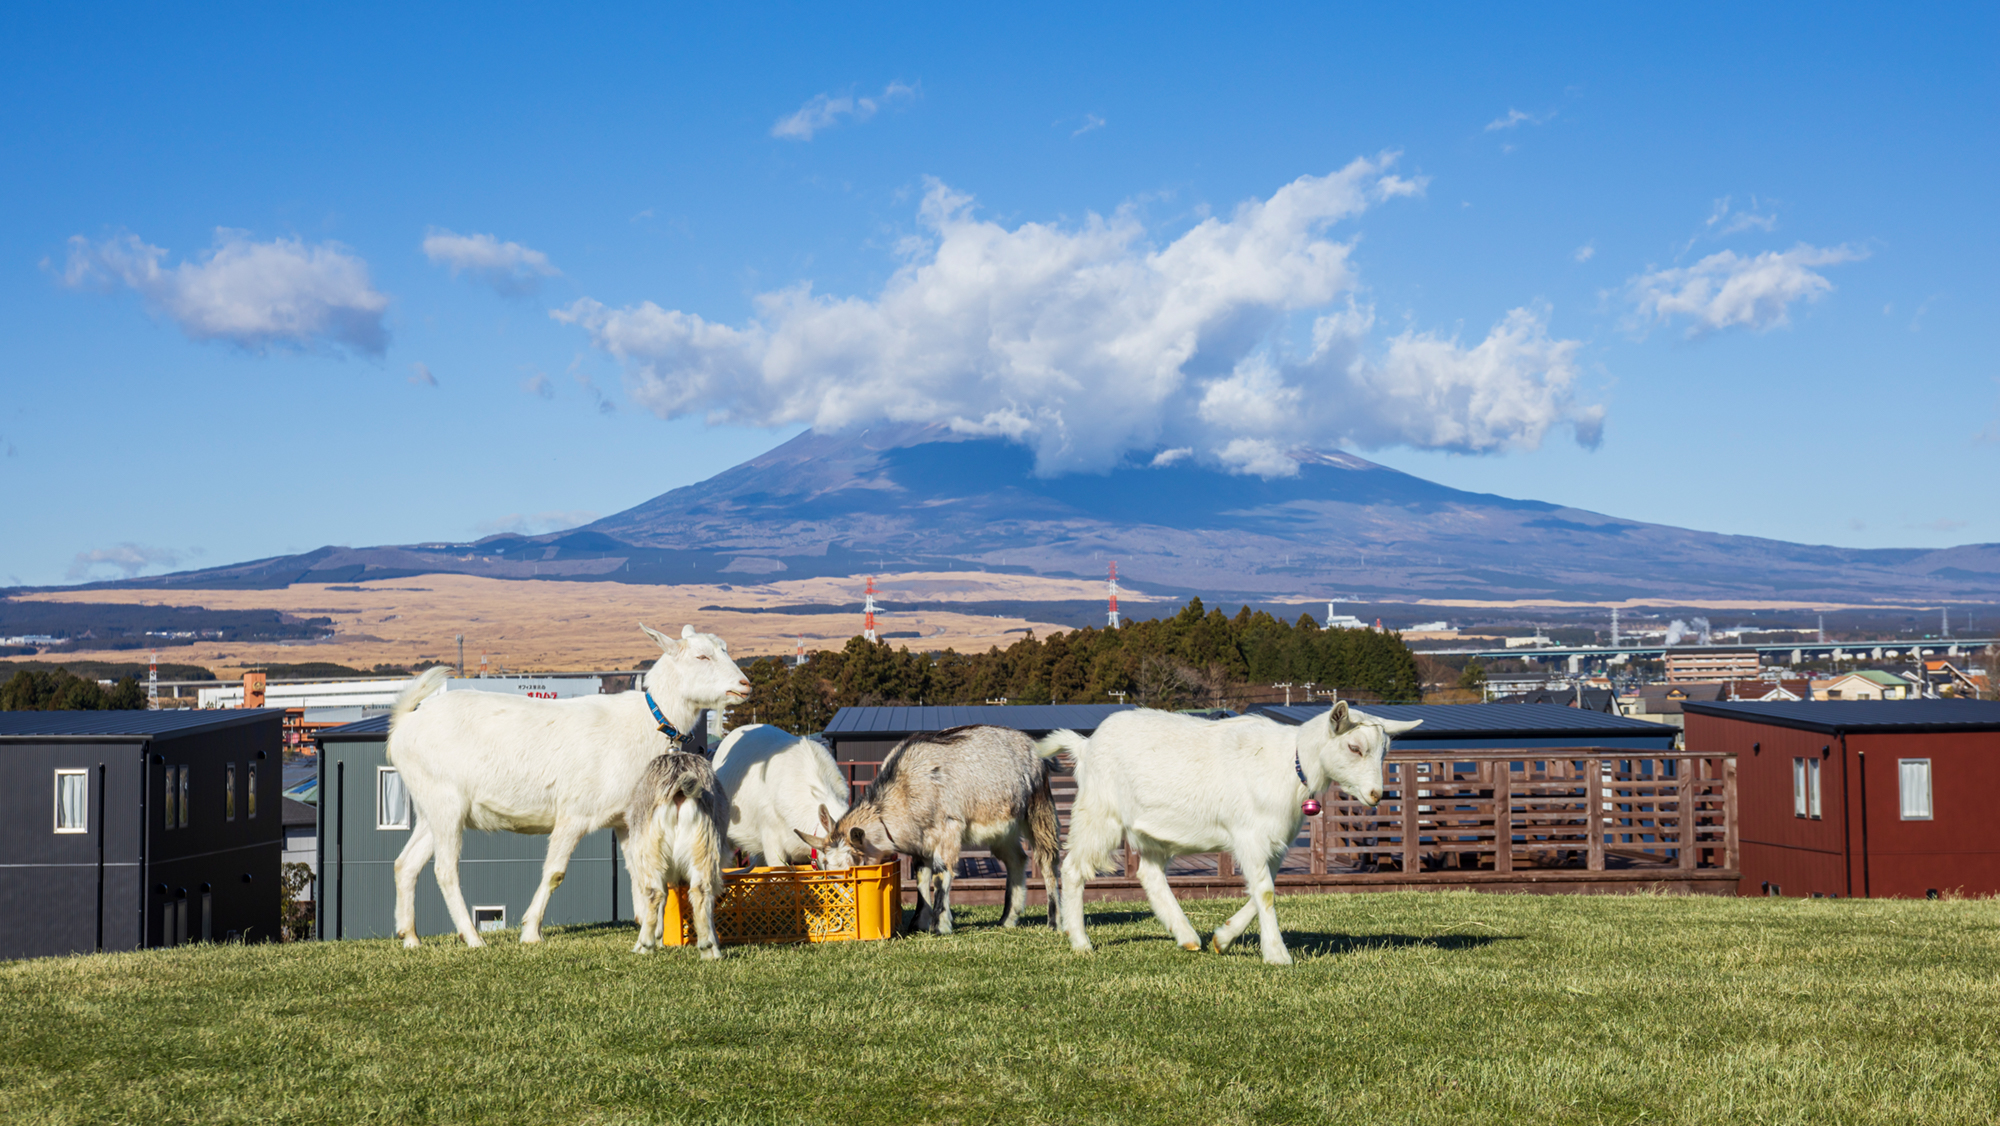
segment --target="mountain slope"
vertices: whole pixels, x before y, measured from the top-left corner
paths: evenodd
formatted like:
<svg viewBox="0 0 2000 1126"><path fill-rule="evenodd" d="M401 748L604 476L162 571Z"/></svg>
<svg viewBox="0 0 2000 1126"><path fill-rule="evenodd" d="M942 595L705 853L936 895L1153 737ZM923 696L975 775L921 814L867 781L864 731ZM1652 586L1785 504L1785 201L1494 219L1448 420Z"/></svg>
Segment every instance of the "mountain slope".
<svg viewBox="0 0 2000 1126"><path fill-rule="evenodd" d="M1300 452L1297 476L1267 480L1234 476L1188 463L1046 479L1033 476L1029 451L1005 441L962 437L939 426L884 426L842 435L807 433L725 472L572 531L539 537L497 536L476 543L340 548L116 585L274 586L296 581L339 582L441 571L508 577L682 583L887 571L988 569L1095 577L1111 558L1138 584L1221 595L1594 600L1634 598L1871 602L1995 601L2000 592L2000 544L1923 549L1855 550L1715 534L1623 520L1584 510L1452 489L1345 454Z"/></svg>

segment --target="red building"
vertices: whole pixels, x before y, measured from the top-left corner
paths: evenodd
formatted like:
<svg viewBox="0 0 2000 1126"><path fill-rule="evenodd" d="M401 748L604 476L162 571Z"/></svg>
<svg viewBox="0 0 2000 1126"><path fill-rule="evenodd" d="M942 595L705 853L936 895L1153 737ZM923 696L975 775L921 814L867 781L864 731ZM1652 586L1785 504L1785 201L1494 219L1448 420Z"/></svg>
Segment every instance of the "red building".
<svg viewBox="0 0 2000 1126"><path fill-rule="evenodd" d="M1948 891L1971 895L2000 893L2000 701L1928 701L1686 702L1685 746L1695 753L1736 757L1742 878L1739 895L1922 897Z"/></svg>

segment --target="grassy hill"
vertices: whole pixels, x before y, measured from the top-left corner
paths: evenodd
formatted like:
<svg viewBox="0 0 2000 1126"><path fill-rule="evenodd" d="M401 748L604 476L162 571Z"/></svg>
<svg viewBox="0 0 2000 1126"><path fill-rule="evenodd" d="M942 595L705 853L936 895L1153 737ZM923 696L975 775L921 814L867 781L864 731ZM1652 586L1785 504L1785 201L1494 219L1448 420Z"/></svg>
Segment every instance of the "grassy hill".
<svg viewBox="0 0 2000 1126"><path fill-rule="evenodd" d="M1092 913L1098 954L1079 958L1044 928L1000 932L985 909L957 936L823 947L735 949L721 964L699 964L688 951L634 957L628 927L558 928L540 948L502 941L477 952L437 939L415 953L381 942L192 949L0 964L0 1104L9 1122L821 1122L857 1126L903 1122L1450 1123L1994 1122L2000 1108L2000 905L1990 901L1895 902L1384 894L1284 898L1279 904L1299 965L1264 967L1251 940L1226 956L1180 952L1145 913L1110 904ZM1235 903L1190 902L1195 925L1212 930Z"/></svg>

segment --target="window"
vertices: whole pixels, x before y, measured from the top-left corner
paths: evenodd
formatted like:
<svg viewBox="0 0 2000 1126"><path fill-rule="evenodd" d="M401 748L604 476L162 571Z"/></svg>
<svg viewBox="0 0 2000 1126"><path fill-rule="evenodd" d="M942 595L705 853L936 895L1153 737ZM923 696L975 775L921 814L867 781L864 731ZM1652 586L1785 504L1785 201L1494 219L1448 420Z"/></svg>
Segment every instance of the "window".
<svg viewBox="0 0 2000 1126"><path fill-rule="evenodd" d="M177 806L177 796L179 792L178 775L179 767L169 765L164 772L164 788L163 821L164 827L170 830L176 827L178 821Z"/></svg>
<svg viewBox="0 0 2000 1126"><path fill-rule="evenodd" d="M258 768L255 762L248 764L247 771L246 808L247 817L253 819L258 816Z"/></svg>
<svg viewBox="0 0 2000 1126"><path fill-rule="evenodd" d="M85 770L55 770L55 833L84 833L88 831L88 776Z"/></svg>
<svg viewBox="0 0 2000 1126"><path fill-rule="evenodd" d="M1802 758L1793 758L1792 763L1794 798L1794 813L1796 817L1806 817L1808 813L1806 760Z"/></svg>
<svg viewBox="0 0 2000 1126"><path fill-rule="evenodd" d="M236 764L228 762L225 766L225 799L224 804L226 821L233 821L236 817Z"/></svg>
<svg viewBox="0 0 2000 1126"><path fill-rule="evenodd" d="M1932 795L1931 761L1927 759L1902 759L1898 765L1901 820L1931 820L1933 816Z"/></svg>
<svg viewBox="0 0 2000 1126"><path fill-rule="evenodd" d="M179 768L178 797L178 826L183 827L188 827L190 811L189 807L190 781L191 767L182 764Z"/></svg>
<svg viewBox="0 0 2000 1126"><path fill-rule="evenodd" d="M1821 759L1808 759L1807 764L1807 789L1809 816L1813 819L1820 819L1822 815Z"/></svg>
<svg viewBox="0 0 2000 1126"><path fill-rule="evenodd" d="M411 804L407 790L401 780L399 772L394 767L380 767L378 771L377 814L377 827L382 830L411 828L413 823Z"/></svg>
<svg viewBox="0 0 2000 1126"><path fill-rule="evenodd" d="M474 906L473 913L476 929L480 933L506 930L506 908L502 906Z"/></svg>

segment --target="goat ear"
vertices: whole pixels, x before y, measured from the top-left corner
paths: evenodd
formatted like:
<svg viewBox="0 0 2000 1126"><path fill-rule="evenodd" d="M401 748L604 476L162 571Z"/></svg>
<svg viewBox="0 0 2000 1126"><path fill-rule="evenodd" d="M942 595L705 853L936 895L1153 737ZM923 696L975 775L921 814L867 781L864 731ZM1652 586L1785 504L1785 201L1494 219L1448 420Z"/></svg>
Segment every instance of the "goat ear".
<svg viewBox="0 0 2000 1126"><path fill-rule="evenodd" d="M822 803L818 809L819 820L828 837L833 836L836 825L834 821L830 816L826 806Z"/></svg>
<svg viewBox="0 0 2000 1126"><path fill-rule="evenodd" d="M685 624L680 637L684 640L691 640L698 634L692 624Z"/></svg>
<svg viewBox="0 0 2000 1126"><path fill-rule="evenodd" d="M795 830L795 834L812 848L816 850L825 850L828 846L829 842L827 838L810 835L801 830Z"/></svg>
<svg viewBox="0 0 2000 1126"><path fill-rule="evenodd" d="M1356 726L1356 722L1352 719L1347 701L1340 700L1335 702L1329 713L1329 722L1335 734L1342 734Z"/></svg>
<svg viewBox="0 0 2000 1126"><path fill-rule="evenodd" d="M855 847L860 848L865 846L866 840L865 834L862 828L856 826L849 829L849 838L851 842Z"/></svg>
<svg viewBox="0 0 2000 1126"><path fill-rule="evenodd" d="M639 627L667 653L673 653L681 643L659 631L653 629L642 622Z"/></svg>

